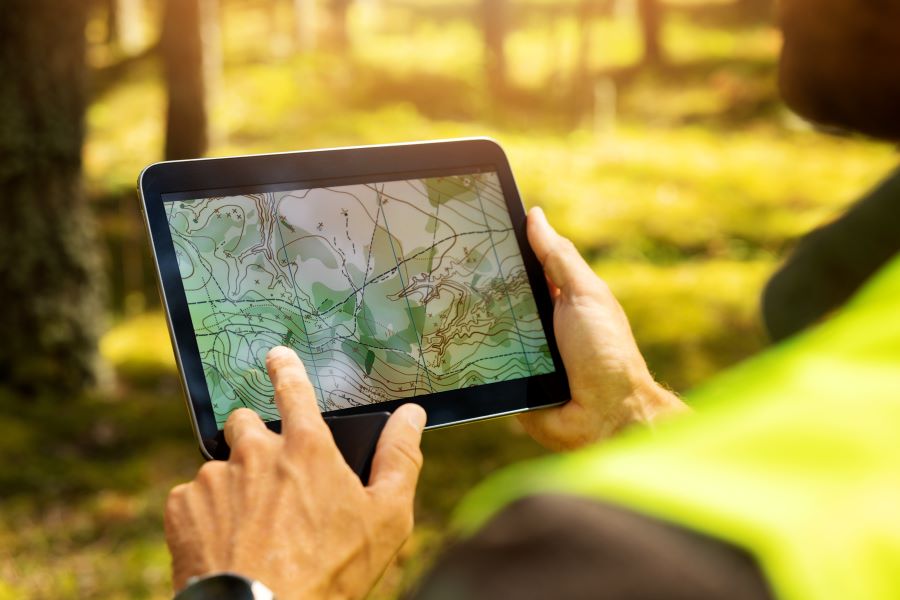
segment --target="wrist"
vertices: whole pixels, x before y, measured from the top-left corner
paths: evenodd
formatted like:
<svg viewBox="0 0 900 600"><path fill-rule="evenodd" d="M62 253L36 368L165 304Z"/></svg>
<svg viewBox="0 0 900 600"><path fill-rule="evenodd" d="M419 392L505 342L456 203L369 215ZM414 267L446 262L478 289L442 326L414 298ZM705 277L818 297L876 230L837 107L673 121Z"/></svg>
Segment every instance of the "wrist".
<svg viewBox="0 0 900 600"><path fill-rule="evenodd" d="M631 397L627 403L630 410L630 424L637 424L648 426L664 418L691 410L678 396L655 381L649 373L647 374L634 389Z"/></svg>
<svg viewBox="0 0 900 600"><path fill-rule="evenodd" d="M186 587L176 594L174 600L275 600L274 593L261 582L233 572L221 572L204 576L189 578Z"/></svg>

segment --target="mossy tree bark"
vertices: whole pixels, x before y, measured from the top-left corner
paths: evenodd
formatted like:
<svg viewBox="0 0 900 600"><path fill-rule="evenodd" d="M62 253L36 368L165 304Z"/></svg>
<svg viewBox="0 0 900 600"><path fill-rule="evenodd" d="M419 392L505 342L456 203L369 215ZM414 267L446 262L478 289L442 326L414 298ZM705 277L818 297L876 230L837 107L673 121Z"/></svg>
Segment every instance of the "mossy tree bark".
<svg viewBox="0 0 900 600"><path fill-rule="evenodd" d="M103 309L103 273L99 258L99 249L81 182L81 149L84 136L85 88L85 23L88 0L60 2L53 0L7 0L0 24L0 155L0 295L0 385L29 396L48 392L65 401L92 383L96 374L96 348Z"/></svg>

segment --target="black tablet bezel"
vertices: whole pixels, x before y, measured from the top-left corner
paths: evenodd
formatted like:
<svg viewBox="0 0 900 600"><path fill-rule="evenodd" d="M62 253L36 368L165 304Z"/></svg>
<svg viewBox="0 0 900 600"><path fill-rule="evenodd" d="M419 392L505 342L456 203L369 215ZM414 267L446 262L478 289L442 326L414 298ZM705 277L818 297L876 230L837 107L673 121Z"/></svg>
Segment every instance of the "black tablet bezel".
<svg viewBox="0 0 900 600"><path fill-rule="evenodd" d="M498 175L556 370L548 374L327 412L326 417L392 410L402 404L413 401L422 405L428 413L427 428L435 428L561 404L569 398L567 379L554 337L551 301L542 269L527 241L525 230L525 211L505 153L496 141L486 138L465 139L332 149L156 163L146 168L139 177L138 186L144 218L156 264L162 302L166 315L191 419L203 453L210 458L227 459L228 449L216 424L164 207L163 195L226 190L230 192L253 191L289 184L295 189L342 183L373 182L492 170ZM275 431L280 431L280 420L266 424Z"/></svg>

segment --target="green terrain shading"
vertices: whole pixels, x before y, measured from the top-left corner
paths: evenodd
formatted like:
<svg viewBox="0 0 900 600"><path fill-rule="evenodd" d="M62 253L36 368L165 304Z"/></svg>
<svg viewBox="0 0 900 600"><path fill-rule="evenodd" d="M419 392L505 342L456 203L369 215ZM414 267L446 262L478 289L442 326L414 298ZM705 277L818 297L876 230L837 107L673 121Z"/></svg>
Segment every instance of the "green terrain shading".
<svg viewBox="0 0 900 600"><path fill-rule="evenodd" d="M167 206L171 234L177 245L180 270L217 422L222 425L231 411L244 405L257 411L265 420L278 419L270 387L262 373L267 349L278 342L293 347L306 363L323 411L507 380L553 371L552 361L497 176L491 172L469 175L308 190L219 197L171 203Z"/></svg>

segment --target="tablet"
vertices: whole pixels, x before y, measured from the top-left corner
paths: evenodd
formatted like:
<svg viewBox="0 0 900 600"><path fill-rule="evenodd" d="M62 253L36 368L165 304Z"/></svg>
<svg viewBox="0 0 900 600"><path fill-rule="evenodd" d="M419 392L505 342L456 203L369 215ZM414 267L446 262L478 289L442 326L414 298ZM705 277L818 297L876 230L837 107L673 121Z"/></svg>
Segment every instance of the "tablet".
<svg viewBox="0 0 900 600"><path fill-rule="evenodd" d="M156 163L142 171L138 184L167 319L194 429L207 458L225 458L229 453L221 430L230 412L239 407L253 408L275 432L281 427L265 365L266 352L277 344L292 347L304 362L322 411L326 417L388 411L412 400L427 409L429 429L560 404L568 398L566 378L553 335L552 306L542 270L526 240L524 211L506 156L497 142L480 138Z"/></svg>

